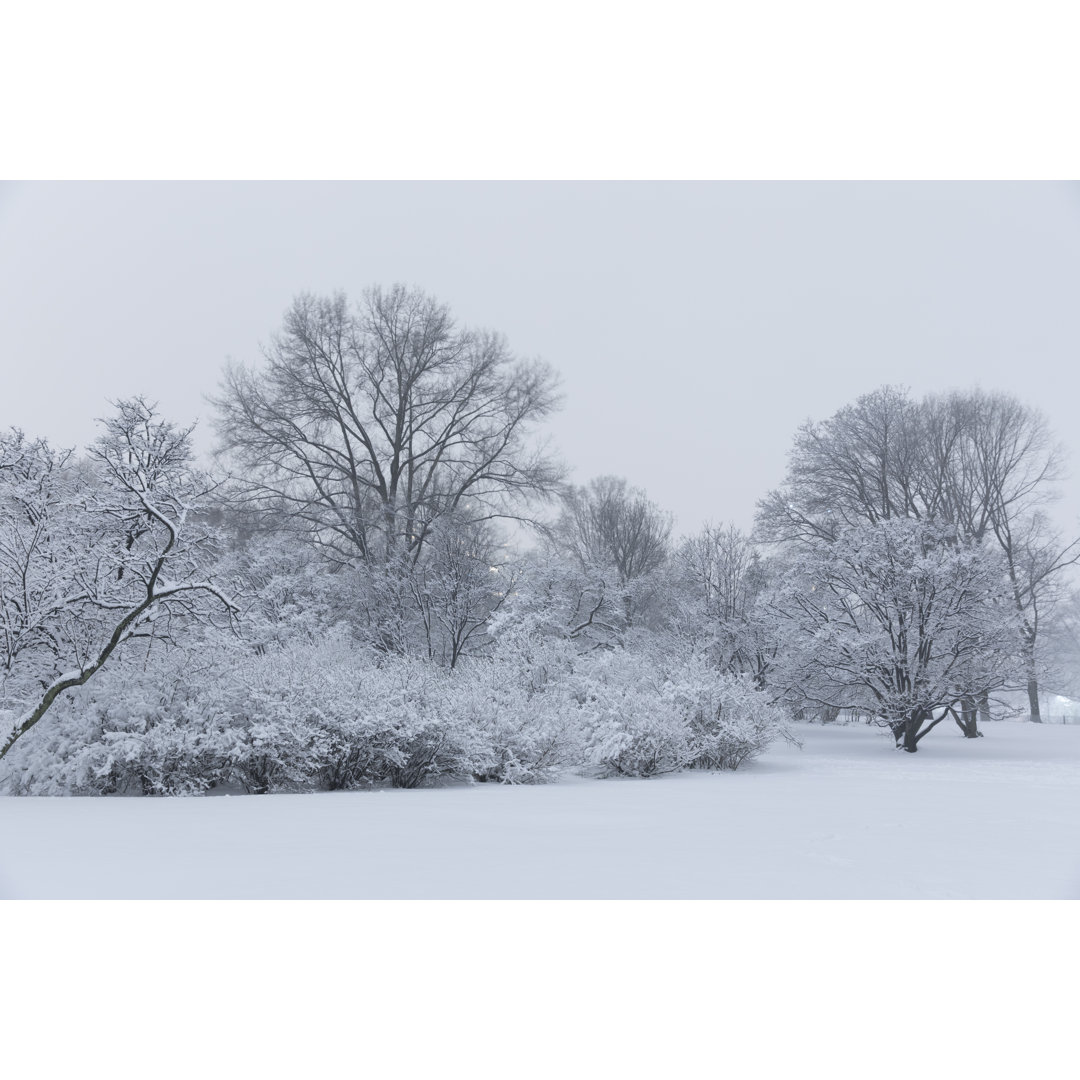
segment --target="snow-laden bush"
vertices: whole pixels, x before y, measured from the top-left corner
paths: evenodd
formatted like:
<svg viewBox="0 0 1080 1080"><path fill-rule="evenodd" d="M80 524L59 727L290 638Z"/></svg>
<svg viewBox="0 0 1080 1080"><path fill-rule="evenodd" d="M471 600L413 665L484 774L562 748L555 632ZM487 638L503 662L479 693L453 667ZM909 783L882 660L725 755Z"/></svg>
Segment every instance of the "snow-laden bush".
<svg viewBox="0 0 1080 1080"><path fill-rule="evenodd" d="M491 659L474 659L459 667L450 679L448 700L463 725L474 731L486 746L486 761L474 770L475 779L513 784L540 783L555 780L561 771L584 762L584 745L580 710L570 691L570 680L575 660L574 650L564 641L516 631L499 637Z"/></svg>
<svg viewBox="0 0 1080 1080"><path fill-rule="evenodd" d="M53 717L6 762L8 790L40 794L197 794L219 785L236 785L250 793L351 788L383 784L410 788L490 771L494 759L488 732L469 720L470 710L453 708L448 672L421 661L374 655L341 637L266 651L258 656L237 648L197 667L189 654L162 654L146 665L120 665L91 686L69 695Z"/></svg>
<svg viewBox="0 0 1080 1080"><path fill-rule="evenodd" d="M719 672L702 656L641 645L580 652L580 643L524 625L502 629L488 658L467 657L452 671L428 662L364 650L344 635L265 649L258 655L233 638L205 639L198 650L131 655L92 683L68 694L45 722L4 761L6 791L42 794L192 795L223 787L254 793L345 789L385 785L404 787L476 780L515 784L551 781L570 768L591 767L601 775L649 776L686 768L735 769L758 754L785 728L782 714L740 678Z"/></svg>
<svg viewBox="0 0 1080 1080"><path fill-rule="evenodd" d="M773 739L786 733L786 720L782 712L740 678L717 670L699 656L673 661L643 656L635 649L625 649L596 657L578 668L575 687L588 723L586 760L607 775L648 776L690 768L735 769L758 755Z"/></svg>
<svg viewBox="0 0 1080 1080"><path fill-rule="evenodd" d="M689 762L689 725L662 699L660 683L653 672L642 666L641 659L628 649L597 653L578 665L574 680L574 691L581 708L586 732L586 762L599 768L601 774L646 777L683 768Z"/></svg>
<svg viewBox="0 0 1080 1080"><path fill-rule="evenodd" d="M187 795L200 793L226 778L232 737L227 724L208 722L202 698L204 685L212 685L221 671L193 668L190 655L178 651L156 655L152 663L134 662L131 656L87 685L68 692L41 725L4 760L8 770L0 776L0 783L13 792L49 795L64 794L88 795L119 794Z"/></svg>
<svg viewBox="0 0 1080 1080"><path fill-rule="evenodd" d="M378 657L340 637L318 646L304 645L274 651L246 662L216 694L212 711L227 714L234 743L230 756L231 776L254 792L314 789L332 790L388 783L398 787L414 787L448 778L464 778L485 761L483 740L461 723L445 703L446 673L420 661L394 657Z"/></svg>
<svg viewBox="0 0 1080 1080"><path fill-rule="evenodd" d="M480 732L452 707L450 690L451 674L419 660L396 660L382 669L386 681L375 688L370 707L378 709L382 724L392 737L392 744L384 756L385 775L394 787L410 788L445 780L466 779L489 765L488 748Z"/></svg>
<svg viewBox="0 0 1080 1080"><path fill-rule="evenodd" d="M701 656L692 656L670 671L661 688L661 695L677 715L685 718L689 726L691 756L687 762L688 768L723 769L734 770L746 762L755 759L776 737L791 738L786 713L752 686L748 678L718 671Z"/></svg>

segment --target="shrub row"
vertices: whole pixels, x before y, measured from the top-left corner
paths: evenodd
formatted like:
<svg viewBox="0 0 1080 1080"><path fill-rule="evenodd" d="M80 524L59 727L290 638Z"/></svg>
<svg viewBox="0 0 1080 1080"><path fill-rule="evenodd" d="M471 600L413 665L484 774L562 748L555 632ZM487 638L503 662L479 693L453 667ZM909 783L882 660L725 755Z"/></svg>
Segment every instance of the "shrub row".
<svg viewBox="0 0 1080 1080"><path fill-rule="evenodd" d="M600 775L647 776L687 768L735 769L758 754L785 729L783 714L741 681L712 670L702 659L664 660L623 649L579 656L564 642L507 636L490 659L472 660L449 672L425 662L365 653L344 639L285 648L257 657L224 651L201 658L172 654L140 667L125 663L74 693L7 760L6 788L14 793L194 795L216 788L254 793L346 789L385 785L408 788L454 781L545 782L574 767Z"/></svg>

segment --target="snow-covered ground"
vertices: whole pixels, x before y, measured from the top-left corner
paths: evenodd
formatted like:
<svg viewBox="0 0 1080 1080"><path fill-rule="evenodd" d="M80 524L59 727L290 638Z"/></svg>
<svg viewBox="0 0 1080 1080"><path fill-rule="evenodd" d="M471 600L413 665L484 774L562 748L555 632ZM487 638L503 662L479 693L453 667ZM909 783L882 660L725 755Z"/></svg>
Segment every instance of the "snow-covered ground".
<svg viewBox="0 0 1080 1080"><path fill-rule="evenodd" d="M1080 898L1080 727L995 723L979 741L965 741L943 724L925 738L917 755L895 752L887 735L866 726L801 727L802 752L783 743L737 774L689 773L645 780L585 780L574 776L557 785L517 788L482 785L426 790L178 799L0 798L0 897L52 898Z"/></svg>

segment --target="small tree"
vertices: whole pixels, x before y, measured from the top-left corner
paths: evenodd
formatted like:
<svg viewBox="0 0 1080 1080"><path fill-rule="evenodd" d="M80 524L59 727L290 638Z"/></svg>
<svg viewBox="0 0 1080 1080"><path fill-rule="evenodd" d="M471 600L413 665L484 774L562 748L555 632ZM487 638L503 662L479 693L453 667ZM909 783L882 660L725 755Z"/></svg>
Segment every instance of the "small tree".
<svg viewBox="0 0 1080 1080"><path fill-rule="evenodd" d="M139 398L119 402L84 464L76 464L70 454L53 452L44 442L28 442L17 432L0 443L0 600L2 611L3 699L18 707L10 728L0 743L0 758L43 717L61 694L86 682L132 639L166 640L186 622L229 616L234 608L221 590L204 576L202 557L212 538L194 523L194 513L212 486L191 467L190 429L178 429L158 419L153 406Z"/></svg>

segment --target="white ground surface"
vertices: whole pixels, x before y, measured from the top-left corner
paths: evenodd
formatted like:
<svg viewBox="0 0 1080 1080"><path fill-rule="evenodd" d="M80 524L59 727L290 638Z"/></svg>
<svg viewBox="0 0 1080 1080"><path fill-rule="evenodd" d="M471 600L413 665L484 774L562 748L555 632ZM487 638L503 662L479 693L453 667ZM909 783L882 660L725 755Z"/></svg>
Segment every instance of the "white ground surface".
<svg viewBox="0 0 1080 1080"><path fill-rule="evenodd" d="M585 780L573 777L558 785L515 788L482 785L430 790L175 799L67 798L0 798L0 896L11 898L886 898L1080 898L1080 728L997 722L979 741L965 741L943 724L927 736L916 756L896 752L888 736L866 726L802 727L803 751L781 744L737 774L690 773L647 780Z"/></svg>

